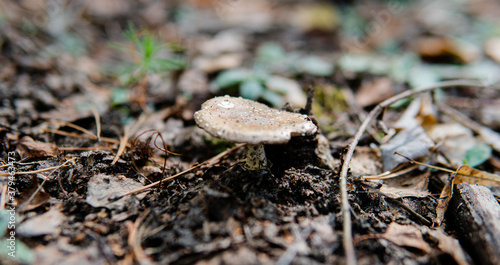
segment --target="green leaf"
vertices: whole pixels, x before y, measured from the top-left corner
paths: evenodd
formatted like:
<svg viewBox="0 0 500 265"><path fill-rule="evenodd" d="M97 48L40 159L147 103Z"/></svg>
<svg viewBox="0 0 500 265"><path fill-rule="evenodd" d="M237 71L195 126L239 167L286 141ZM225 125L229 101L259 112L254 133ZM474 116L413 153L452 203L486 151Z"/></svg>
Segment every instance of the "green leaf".
<svg viewBox="0 0 500 265"><path fill-rule="evenodd" d="M216 88L217 89L230 87L240 83L249 78L250 78L251 74L248 70L244 69L236 68L238 69L232 69L221 72L217 77L212 83L212 86Z"/></svg>
<svg viewBox="0 0 500 265"><path fill-rule="evenodd" d="M184 68L185 66L185 62L183 58L181 57L176 57L178 58L162 59L152 59L149 64L149 66L147 66L149 71L157 72L166 71L179 70Z"/></svg>
<svg viewBox="0 0 500 265"><path fill-rule="evenodd" d="M25 244L18 240L9 240L2 237L0 245L0 257L12 260L18 263L27 264L32 264L35 260L35 255L30 248L28 248ZM15 242L12 245L11 242Z"/></svg>
<svg viewBox="0 0 500 265"><path fill-rule="evenodd" d="M313 75L320 76L328 76L332 74L333 72L333 66L332 64L325 61L316 56L308 56L303 58L299 61L300 67L301 70L305 72Z"/></svg>
<svg viewBox="0 0 500 265"><path fill-rule="evenodd" d="M392 109L397 109L405 107L409 105L413 99L411 98L404 98L395 102L388 107Z"/></svg>
<svg viewBox="0 0 500 265"><path fill-rule="evenodd" d="M492 153L492 149L489 145L483 144L477 144L477 145L466 151L465 158L465 163L473 168L482 164L491 157Z"/></svg>
<svg viewBox="0 0 500 265"><path fill-rule="evenodd" d="M272 42L268 42L260 45L256 53L257 57L256 60L259 61L272 63L278 61L283 60L285 59L287 55L284 49L277 43Z"/></svg>
<svg viewBox="0 0 500 265"><path fill-rule="evenodd" d="M116 106L117 105L121 105L126 103L129 101L130 91L131 90L120 88L116 88L112 90L112 95L111 97L112 101L112 105Z"/></svg>
<svg viewBox="0 0 500 265"><path fill-rule="evenodd" d="M241 97L254 100L258 99L264 90L264 89L263 85L259 81L255 79L250 79L252 80L247 80L240 84L239 92Z"/></svg>

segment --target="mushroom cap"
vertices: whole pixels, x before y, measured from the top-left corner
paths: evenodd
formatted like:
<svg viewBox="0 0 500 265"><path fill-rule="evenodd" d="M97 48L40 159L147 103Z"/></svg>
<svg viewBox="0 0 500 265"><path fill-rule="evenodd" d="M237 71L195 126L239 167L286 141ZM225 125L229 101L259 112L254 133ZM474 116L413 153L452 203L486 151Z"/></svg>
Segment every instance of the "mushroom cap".
<svg viewBox="0 0 500 265"><path fill-rule="evenodd" d="M317 130L317 126L305 115L277 110L260 103L246 99L227 96L213 98L202 104L201 109L194 114L194 118L198 126L213 136L222 139L232 142L254 144L283 144L288 142L292 136L302 136L314 134Z"/></svg>

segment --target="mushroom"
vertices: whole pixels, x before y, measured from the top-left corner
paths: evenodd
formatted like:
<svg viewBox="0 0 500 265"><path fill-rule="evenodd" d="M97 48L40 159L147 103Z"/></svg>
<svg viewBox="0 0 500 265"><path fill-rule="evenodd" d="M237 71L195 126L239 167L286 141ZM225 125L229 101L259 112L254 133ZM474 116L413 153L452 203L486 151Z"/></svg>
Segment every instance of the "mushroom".
<svg viewBox="0 0 500 265"><path fill-rule="evenodd" d="M241 162L241 166L247 170L256 170L269 168L270 164L265 157L264 144L283 144L288 143L292 136L303 136L315 134L317 130L317 126L305 115L273 109L265 105L254 101L241 98L226 96L220 97L216 97L209 100L202 104L201 109L194 114L194 118L198 126L213 136L227 141L239 143L247 143L247 148L245 157Z"/></svg>

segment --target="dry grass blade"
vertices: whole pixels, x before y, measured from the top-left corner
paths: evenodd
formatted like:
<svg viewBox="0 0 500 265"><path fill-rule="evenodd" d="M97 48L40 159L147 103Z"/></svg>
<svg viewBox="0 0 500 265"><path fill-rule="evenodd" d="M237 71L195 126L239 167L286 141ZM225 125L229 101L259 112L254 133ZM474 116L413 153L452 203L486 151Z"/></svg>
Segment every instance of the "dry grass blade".
<svg viewBox="0 0 500 265"><path fill-rule="evenodd" d="M92 104L91 103L90 108L94 116L96 124L96 128L97 134L96 136L98 141L100 140L101 132L101 126L100 115L96 107Z"/></svg>
<svg viewBox="0 0 500 265"><path fill-rule="evenodd" d="M45 128L41 129L45 132L51 133L59 135L67 136L71 137L87 139L95 140L97 139L96 136L82 135L76 133L72 133L59 130L54 130ZM105 137L101 137L100 140L101 141L113 144L118 144L121 142L118 140L114 139Z"/></svg>
<svg viewBox="0 0 500 265"><path fill-rule="evenodd" d="M92 139L98 140L97 139L99 138L95 134L88 130L80 126L68 122L56 120L51 120L53 121L49 121L49 123L57 124L57 125L69 127L82 132L92 137Z"/></svg>
<svg viewBox="0 0 500 265"><path fill-rule="evenodd" d="M128 141L128 137L129 133L130 130L128 126L125 126L124 133L125 134L121 137L120 138L120 143L119 148L111 164L112 165L113 165L117 162L119 158L122 154L127 146Z"/></svg>
<svg viewBox="0 0 500 265"><path fill-rule="evenodd" d="M418 168L418 165L414 165L407 168L398 171L392 172L394 171L388 171L378 175L366 176L362 176L363 179L370 180L381 180L393 178L403 175L414 170Z"/></svg>

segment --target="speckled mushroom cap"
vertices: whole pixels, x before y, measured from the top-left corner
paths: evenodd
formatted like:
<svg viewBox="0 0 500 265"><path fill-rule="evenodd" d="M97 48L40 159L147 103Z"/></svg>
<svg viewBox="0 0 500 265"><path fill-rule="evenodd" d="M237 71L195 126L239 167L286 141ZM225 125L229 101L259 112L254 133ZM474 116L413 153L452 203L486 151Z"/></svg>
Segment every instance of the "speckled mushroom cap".
<svg viewBox="0 0 500 265"><path fill-rule="evenodd" d="M202 104L201 109L193 115L198 126L206 131L213 136L222 139L233 142L241 143L256 144L264 143L269 144L283 144L288 142L292 136L302 136L314 134L317 130L316 125L305 115L287 112L271 108L263 104L250 100L226 96L213 98Z"/></svg>

